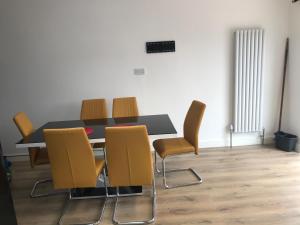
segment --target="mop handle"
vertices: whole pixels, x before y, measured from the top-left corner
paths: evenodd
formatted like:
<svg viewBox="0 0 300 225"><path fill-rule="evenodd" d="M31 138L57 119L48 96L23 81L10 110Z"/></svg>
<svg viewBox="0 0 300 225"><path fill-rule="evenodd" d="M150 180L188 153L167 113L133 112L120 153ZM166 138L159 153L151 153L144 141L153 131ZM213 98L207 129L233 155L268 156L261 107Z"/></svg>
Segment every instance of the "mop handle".
<svg viewBox="0 0 300 225"><path fill-rule="evenodd" d="M286 78L287 72L288 57L289 49L289 39L288 37L286 41L285 56L284 68L283 75L283 80L282 84L281 99L280 109L279 124L278 131L282 130L281 129L282 116L283 106L284 97L285 85Z"/></svg>

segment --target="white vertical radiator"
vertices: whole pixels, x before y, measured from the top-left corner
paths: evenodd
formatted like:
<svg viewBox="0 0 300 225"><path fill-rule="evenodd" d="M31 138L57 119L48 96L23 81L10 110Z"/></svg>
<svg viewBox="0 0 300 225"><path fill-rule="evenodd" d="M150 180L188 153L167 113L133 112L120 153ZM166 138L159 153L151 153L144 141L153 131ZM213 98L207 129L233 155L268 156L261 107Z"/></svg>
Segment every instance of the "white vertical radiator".
<svg viewBox="0 0 300 225"><path fill-rule="evenodd" d="M263 61L264 37L264 29L242 29L235 32L235 83L234 115L233 124L230 129L232 134L232 132L239 133L262 132L262 85L263 79L262 75ZM232 135L231 136L231 146L232 144Z"/></svg>

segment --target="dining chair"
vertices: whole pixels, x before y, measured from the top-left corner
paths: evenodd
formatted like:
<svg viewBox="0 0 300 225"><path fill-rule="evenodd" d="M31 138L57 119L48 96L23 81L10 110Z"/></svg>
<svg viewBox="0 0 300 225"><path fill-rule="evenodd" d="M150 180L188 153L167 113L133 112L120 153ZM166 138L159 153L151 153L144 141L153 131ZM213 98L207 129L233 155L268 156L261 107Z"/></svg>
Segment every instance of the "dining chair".
<svg viewBox="0 0 300 225"><path fill-rule="evenodd" d="M198 135L200 126L204 113L206 106L205 104L199 101L194 100L191 105L189 109L185 118L183 130L184 132L184 137L161 139L156 140L152 143L155 150L155 167L157 172L160 173L160 171L157 167L157 153L162 159L162 171L163 177L164 187L168 189L173 188L193 185L202 183L202 179L198 173L194 169L190 168L186 169L179 169L166 171L165 160L170 156L179 155L177 154L193 153L193 152L197 155L199 150L198 141ZM171 186L167 184L166 173L178 172L181 171L190 171L198 180L195 182L184 184Z"/></svg>
<svg viewBox="0 0 300 225"><path fill-rule="evenodd" d="M31 121L25 112L19 112L14 116L13 120L20 132L23 138L25 138L32 134L34 131L33 125ZM28 148L29 155L31 168L35 168L37 166L42 165L49 164L48 153L46 148L40 148L30 147L32 148ZM50 192L41 194L37 194L36 191L39 185L43 184L44 183L52 182L52 178L47 178L43 179L38 179L34 184L30 194L30 197L34 198L41 197L45 197L54 194L58 194L55 192Z"/></svg>
<svg viewBox="0 0 300 225"><path fill-rule="evenodd" d="M62 224L64 215L72 198L71 189L76 188L95 188L98 180L102 171L104 178L106 177L104 168L105 166L105 161L100 159L95 159L94 155L86 134L84 128L67 128L65 129L44 129L44 137L48 151L54 187L56 189L69 189L65 203L58 224ZM99 224L102 218L106 202L106 196L105 198L99 218L96 222L90 222L85 224ZM80 199L85 199L85 197L81 197Z"/></svg>
<svg viewBox="0 0 300 225"><path fill-rule="evenodd" d="M80 118L82 120L90 120L103 119L108 118L106 103L106 100L104 99L86 99L82 101L81 113Z"/></svg>
<svg viewBox="0 0 300 225"><path fill-rule="evenodd" d="M117 194L113 214L112 220L114 224L148 224L154 222L155 218L156 193L154 175L152 158L148 136L146 126L131 126L129 127L108 127L105 129L106 149L106 157L109 183L111 187L116 187ZM143 221L130 221L124 222L119 221L116 215L119 198L124 196L120 195L119 188L126 186L152 186L152 216L150 219Z"/></svg>
<svg viewBox="0 0 300 225"><path fill-rule="evenodd" d="M106 104L106 100L104 99L86 99L82 101L82 104L80 118L82 120L91 120L104 119L108 118L108 116ZM102 148L102 150L105 146L105 142L98 142L100 143L96 143L92 144L92 147L95 148Z"/></svg>
<svg viewBox="0 0 300 225"><path fill-rule="evenodd" d="M137 103L136 97L124 97L120 98L114 98L113 101L113 109L112 116L113 118L124 117L134 117L139 116L138 108Z"/></svg>

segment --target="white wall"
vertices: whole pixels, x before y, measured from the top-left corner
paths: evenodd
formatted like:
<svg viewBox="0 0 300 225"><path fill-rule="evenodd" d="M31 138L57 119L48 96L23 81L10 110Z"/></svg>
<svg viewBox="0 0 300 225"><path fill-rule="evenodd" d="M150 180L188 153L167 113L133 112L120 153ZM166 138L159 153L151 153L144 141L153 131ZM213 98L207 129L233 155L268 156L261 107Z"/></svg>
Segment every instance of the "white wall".
<svg viewBox="0 0 300 225"><path fill-rule="evenodd" d="M284 118L283 130L291 133L300 136L300 101L299 99L300 95L300 91L299 87L300 83L300 2L298 2L290 5L290 37L289 72L287 77L286 90L284 110L285 113ZM298 143L298 150L300 150L300 146Z"/></svg>
<svg viewBox="0 0 300 225"><path fill-rule="evenodd" d="M277 124L284 43L288 30L288 14L289 4L287 0L185 0L166 0L162 1L136 0L117 1L109 0L2 0L0 8L0 72L1 76L0 91L0 135L6 154L14 154L26 152L15 148L14 144L20 136L12 121L13 115L19 111L26 111L37 127L50 120L79 119L81 100L85 98L107 97L111 108L111 98L118 96L137 96L141 113L146 114L168 113L180 133L185 114L192 99L198 99L208 104L200 136L200 146L223 146L228 144L227 125L231 122L233 96L233 32L236 28L253 27L263 27L266 31L266 38L264 76L264 123L268 136L272 136ZM144 46L146 41L169 40L176 40L176 53L154 54L145 54ZM256 136L237 136L235 144L256 144ZM134 77L133 68L146 67L147 75L143 77Z"/></svg>

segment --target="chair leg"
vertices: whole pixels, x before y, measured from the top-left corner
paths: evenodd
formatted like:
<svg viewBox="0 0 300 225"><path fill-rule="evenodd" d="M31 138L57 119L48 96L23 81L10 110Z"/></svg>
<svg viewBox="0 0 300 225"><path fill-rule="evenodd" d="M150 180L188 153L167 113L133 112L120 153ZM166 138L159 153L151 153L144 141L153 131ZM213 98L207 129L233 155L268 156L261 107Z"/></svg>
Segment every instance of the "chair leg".
<svg viewBox="0 0 300 225"><path fill-rule="evenodd" d="M162 161L162 165L163 179L164 186L166 189L170 189L180 187L190 186L200 184L204 181L203 180L199 174L193 169L192 168L182 169L178 169L166 171L165 161L166 159L165 157ZM197 179L197 181L195 182L178 185L175 185L171 186L167 184L166 173L179 172L181 171L190 171Z"/></svg>
<svg viewBox="0 0 300 225"><path fill-rule="evenodd" d="M63 225L63 218L66 211L67 210L71 200L72 200L71 193L70 191L66 196L66 198L64 204L63 209L58 222L57 224L59 225ZM74 224L71 225L99 225L102 219L106 205L106 201L107 199L106 196L101 210L101 212L99 217L100 218L96 220L98 221L92 222L84 223Z"/></svg>
<svg viewBox="0 0 300 225"><path fill-rule="evenodd" d="M66 192L58 192L54 191L46 193L41 194L37 194L35 193L37 188L40 184L47 183L53 182L52 181L51 177L46 179L41 180L37 180L34 184L30 194L30 197L33 198L47 197L48 196L60 194L64 193Z"/></svg>
<svg viewBox="0 0 300 225"><path fill-rule="evenodd" d="M140 225L153 223L155 221L156 209L156 193L155 182L153 178L152 191L152 215L151 219L143 221L135 221L121 222L117 220L116 215L117 208L118 204L119 196L119 189L117 186L117 195L114 208L112 222L116 225Z"/></svg>
<svg viewBox="0 0 300 225"><path fill-rule="evenodd" d="M75 225L99 225L102 219L106 205L107 199L107 191L106 174L104 169L103 172L104 179L103 179L106 190L106 196L104 198L104 202L102 208L101 213L98 220L94 222L92 222L81 224L83 223L77 224L72 224ZM62 225L63 218L66 211L68 207L69 203L72 199L71 191L69 191L69 192L66 196L66 197L63 208L62 212L58 221L58 225ZM84 199L89 199L89 197L85 197L87 198L80 198L81 200ZM73 199L77 199L79 198L75 198ZM99 197L102 198L104 197Z"/></svg>
<svg viewBox="0 0 300 225"><path fill-rule="evenodd" d="M155 167L155 171L159 174L161 172L158 168L157 165L157 153L158 152L154 151L154 155L155 161L154 159Z"/></svg>

